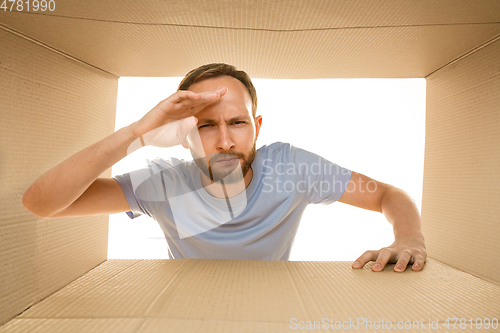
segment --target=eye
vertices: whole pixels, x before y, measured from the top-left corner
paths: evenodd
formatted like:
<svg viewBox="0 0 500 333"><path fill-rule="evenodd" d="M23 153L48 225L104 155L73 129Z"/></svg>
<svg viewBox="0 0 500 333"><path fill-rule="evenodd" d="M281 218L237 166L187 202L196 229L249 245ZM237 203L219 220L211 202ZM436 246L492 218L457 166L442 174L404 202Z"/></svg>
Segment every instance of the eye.
<svg viewBox="0 0 500 333"><path fill-rule="evenodd" d="M243 121L235 121L234 124L237 125L241 125L246 123Z"/></svg>
<svg viewBox="0 0 500 333"><path fill-rule="evenodd" d="M206 125L202 125L198 127L198 129L205 128L212 125L208 124L204 124Z"/></svg>

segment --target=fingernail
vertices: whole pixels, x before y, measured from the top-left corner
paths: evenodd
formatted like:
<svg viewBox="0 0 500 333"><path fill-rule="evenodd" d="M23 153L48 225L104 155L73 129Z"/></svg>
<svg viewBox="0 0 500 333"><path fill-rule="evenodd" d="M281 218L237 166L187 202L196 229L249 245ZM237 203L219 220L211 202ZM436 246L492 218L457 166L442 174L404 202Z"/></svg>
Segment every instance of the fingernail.
<svg viewBox="0 0 500 333"><path fill-rule="evenodd" d="M372 267L377 268L381 268L381 265L377 263L378 264L376 264Z"/></svg>
<svg viewBox="0 0 500 333"><path fill-rule="evenodd" d="M403 268L404 267L400 264L396 265L396 267L397 270L402 270Z"/></svg>

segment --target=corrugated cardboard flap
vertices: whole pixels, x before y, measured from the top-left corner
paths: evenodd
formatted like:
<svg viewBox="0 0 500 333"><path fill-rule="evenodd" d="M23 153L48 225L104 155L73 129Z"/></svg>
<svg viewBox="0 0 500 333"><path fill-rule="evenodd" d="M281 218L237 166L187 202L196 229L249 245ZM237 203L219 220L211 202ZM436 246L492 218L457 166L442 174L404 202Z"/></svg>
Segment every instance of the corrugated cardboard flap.
<svg viewBox="0 0 500 333"><path fill-rule="evenodd" d="M247 71L253 78L355 78L382 77L386 78L423 77L463 54L500 34L500 2L495 0L465 0L443 1L428 0L318 1L206 1L202 0L172 1L88 0L84 1L67 0L57 2L53 12L0 11L0 24L5 26L86 63L118 76L182 76L194 67L211 62L227 62Z"/></svg>
<svg viewBox="0 0 500 333"><path fill-rule="evenodd" d="M175 331L232 332L287 331L295 326L317 321L322 325L349 322L352 330L369 331L370 325L379 325L383 322L396 328L398 323L421 322L424 327L418 331L445 331L444 322L449 318L496 318L500 312L500 287L430 259L422 272L414 272L409 269L402 273L394 273L392 264L381 273L372 272L369 265L360 270L351 269L350 262L301 262L181 259L176 260L109 260L38 304L32 307L0 329L0 332L41 332L86 331L97 329L101 332L140 332ZM439 320L439 330L429 328L429 322Z"/></svg>

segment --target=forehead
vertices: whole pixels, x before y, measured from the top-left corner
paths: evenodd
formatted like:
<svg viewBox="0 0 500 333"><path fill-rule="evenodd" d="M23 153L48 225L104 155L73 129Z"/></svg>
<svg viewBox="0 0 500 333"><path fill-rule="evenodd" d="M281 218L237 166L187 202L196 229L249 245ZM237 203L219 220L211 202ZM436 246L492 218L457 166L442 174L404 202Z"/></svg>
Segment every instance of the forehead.
<svg viewBox="0 0 500 333"><path fill-rule="evenodd" d="M204 116L208 116L212 117L217 114L224 113L222 114L241 115L252 115L252 103L250 95L246 87L238 80L230 76L220 76L222 77L209 78L195 83L190 86L188 90L200 93L214 90L219 86L224 86L228 88L227 93L215 102L211 103L197 114L196 117Z"/></svg>

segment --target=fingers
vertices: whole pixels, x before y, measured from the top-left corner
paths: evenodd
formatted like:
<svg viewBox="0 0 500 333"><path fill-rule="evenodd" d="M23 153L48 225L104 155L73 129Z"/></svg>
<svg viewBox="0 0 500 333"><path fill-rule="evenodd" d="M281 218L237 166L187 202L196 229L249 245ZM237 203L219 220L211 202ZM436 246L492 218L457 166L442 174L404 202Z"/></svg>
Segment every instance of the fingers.
<svg viewBox="0 0 500 333"><path fill-rule="evenodd" d="M192 116L182 120L177 133L178 133L178 142L181 143L185 140L187 136L193 127L195 127L198 121L197 117Z"/></svg>
<svg viewBox="0 0 500 333"><path fill-rule="evenodd" d="M227 87L220 86L213 91L198 93L192 91L186 90L179 90L169 98L172 104L179 104L185 106L194 105L198 105L198 104L211 102L223 96L227 93Z"/></svg>
<svg viewBox="0 0 500 333"><path fill-rule="evenodd" d="M228 90L226 87L220 86L213 91L198 93L186 90L180 90L158 104L157 108L161 110L172 120L180 120L194 115L209 104L215 101L226 94Z"/></svg>
<svg viewBox="0 0 500 333"><path fill-rule="evenodd" d="M191 100L196 101L201 99L202 98L201 94L196 93L191 91L183 90L179 90L168 98L166 99L168 100L173 104L182 102L184 100Z"/></svg>
<svg viewBox="0 0 500 333"><path fill-rule="evenodd" d="M147 115L142 118L148 118L153 122L159 122L161 123L170 122L187 118L193 116L198 112L209 104L215 101L226 94L228 90L227 87L219 86L215 90L207 92L198 93L186 90L180 90L163 100ZM157 128L154 125L149 127Z"/></svg>
<svg viewBox="0 0 500 333"><path fill-rule="evenodd" d="M379 251L366 251L353 263L352 267L355 268L362 268L367 262L375 260L377 258Z"/></svg>
<svg viewBox="0 0 500 333"><path fill-rule="evenodd" d="M406 268L412 257L410 250L403 250L401 253L399 258L394 268L394 271L398 272L402 272L406 270Z"/></svg>
<svg viewBox="0 0 500 333"><path fill-rule="evenodd" d="M381 249L375 263L372 267L372 271L382 271L391 258L392 254L391 250L387 248L382 248L384 249Z"/></svg>
<svg viewBox="0 0 500 333"><path fill-rule="evenodd" d="M419 271L423 269L425 263L426 257L426 250L415 249L411 250L410 249L406 249L400 252L399 258L394 268L395 272L400 272L405 271L408 264L413 264L412 270Z"/></svg>
<svg viewBox="0 0 500 333"><path fill-rule="evenodd" d="M399 250L392 248L384 248L378 251L367 251L352 264L352 268L361 268L370 261L375 261L371 269L376 272L382 271L388 263L392 263L396 262L394 269L395 272L404 272L409 264L413 264L412 270L419 271L423 269L425 263L426 255L425 251L421 251L417 249L411 250L409 249Z"/></svg>
<svg viewBox="0 0 500 333"><path fill-rule="evenodd" d="M187 133L196 125L194 115L210 103L225 95L228 91L227 87L220 86L213 91L198 93L186 90L180 90L163 100L138 121L134 124L133 129L134 135L144 137L145 134L168 124L172 124L177 121L189 118L192 118L183 124L180 132L176 131L177 140L184 139ZM150 138L160 139L162 135L156 132L148 134ZM164 142L173 142L170 138Z"/></svg>
<svg viewBox="0 0 500 333"><path fill-rule="evenodd" d="M202 95L202 100L204 100L204 98L212 99L214 97L212 96L217 96L215 99L223 96L227 93L228 89L227 87L223 86L219 86L212 92L208 92L200 93L201 97Z"/></svg>
<svg viewBox="0 0 500 333"><path fill-rule="evenodd" d="M412 267L413 270L415 271L419 271L423 269L425 262L426 257L425 254L420 253L414 256L414 263Z"/></svg>
<svg viewBox="0 0 500 333"><path fill-rule="evenodd" d="M377 251L367 251L354 262L352 266L354 268L360 268L364 266L367 262L376 260L375 264L372 267L372 271L382 271L391 258L392 254L391 250L387 248L382 249Z"/></svg>

